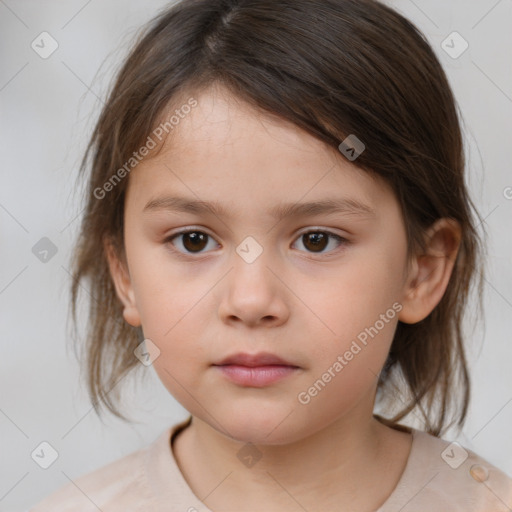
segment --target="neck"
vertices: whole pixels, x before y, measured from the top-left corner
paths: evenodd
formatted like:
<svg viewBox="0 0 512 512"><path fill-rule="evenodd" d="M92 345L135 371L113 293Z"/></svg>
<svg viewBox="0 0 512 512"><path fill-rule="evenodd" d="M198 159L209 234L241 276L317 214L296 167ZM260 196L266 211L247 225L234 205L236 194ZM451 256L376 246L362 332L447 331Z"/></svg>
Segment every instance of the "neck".
<svg viewBox="0 0 512 512"><path fill-rule="evenodd" d="M295 510L299 502L308 510L318 509L319 499L327 509L340 509L340 502L359 510L376 510L385 500L396 485L405 466L410 447L410 436L384 426L369 414L361 412L346 418L340 418L321 430L288 444L254 445L229 438L195 416L190 426L178 436L175 451L178 464L194 493L213 510L225 510L228 503L233 509L244 510L260 504L266 510ZM362 488L372 488L372 493L357 492ZM292 414L287 421L293 421Z"/></svg>

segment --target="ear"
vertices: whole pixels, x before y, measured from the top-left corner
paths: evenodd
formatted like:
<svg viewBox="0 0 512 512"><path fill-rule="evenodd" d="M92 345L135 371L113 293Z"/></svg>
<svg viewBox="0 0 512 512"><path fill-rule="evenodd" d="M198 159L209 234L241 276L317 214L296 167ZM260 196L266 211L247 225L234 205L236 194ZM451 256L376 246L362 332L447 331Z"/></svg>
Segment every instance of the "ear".
<svg viewBox="0 0 512 512"><path fill-rule="evenodd" d="M141 326L140 316L136 305L134 292L126 263L120 260L112 242L108 240L104 242L104 248L108 263L111 276L115 286L116 292L118 297L124 305L123 316L126 322L134 327Z"/></svg>
<svg viewBox="0 0 512 512"><path fill-rule="evenodd" d="M460 244L461 238L461 231L459 223L453 219L443 218L435 222L426 232L426 240L427 246L425 252L414 257L411 263L411 267L405 284L402 302L403 307L397 319L405 323L414 324L427 317L441 300L448 285Z"/></svg>

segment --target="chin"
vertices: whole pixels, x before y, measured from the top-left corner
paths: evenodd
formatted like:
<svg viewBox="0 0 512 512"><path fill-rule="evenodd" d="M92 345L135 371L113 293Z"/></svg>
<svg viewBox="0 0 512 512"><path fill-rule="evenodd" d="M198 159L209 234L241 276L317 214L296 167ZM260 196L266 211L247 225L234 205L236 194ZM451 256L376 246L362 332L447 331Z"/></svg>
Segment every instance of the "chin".
<svg viewBox="0 0 512 512"><path fill-rule="evenodd" d="M265 409L254 407L248 410L240 408L236 410L232 408L223 416L221 422L222 426L227 432L221 431L222 434L234 440L245 443L251 443L255 445L285 445L299 440L305 436L301 431L300 423L290 408L279 405L274 408ZM210 425L218 430L215 425L211 425L209 420Z"/></svg>

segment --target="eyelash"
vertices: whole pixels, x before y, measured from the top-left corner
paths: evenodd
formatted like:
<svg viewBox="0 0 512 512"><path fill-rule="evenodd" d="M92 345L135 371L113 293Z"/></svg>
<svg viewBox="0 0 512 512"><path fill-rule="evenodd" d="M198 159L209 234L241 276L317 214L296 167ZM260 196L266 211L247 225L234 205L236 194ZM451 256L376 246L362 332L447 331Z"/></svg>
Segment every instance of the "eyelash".
<svg viewBox="0 0 512 512"><path fill-rule="evenodd" d="M180 250L176 249L172 241L180 236L191 233L200 233L206 235L209 239L213 239L213 237L207 233L198 229L193 229L189 228L189 229L179 231L174 233L165 239L164 242L167 246L169 243L172 247L171 250L178 253L179 256L186 257L195 257L195 255L201 255L205 252L183 252ZM315 252L307 251L309 254L318 255L323 255L332 253L337 251L340 247L349 243L348 240L328 230L310 229L310 230L300 233L295 240L300 240L305 235L313 233L317 233L326 234L329 239L334 239L338 241L340 245L338 248L330 251Z"/></svg>

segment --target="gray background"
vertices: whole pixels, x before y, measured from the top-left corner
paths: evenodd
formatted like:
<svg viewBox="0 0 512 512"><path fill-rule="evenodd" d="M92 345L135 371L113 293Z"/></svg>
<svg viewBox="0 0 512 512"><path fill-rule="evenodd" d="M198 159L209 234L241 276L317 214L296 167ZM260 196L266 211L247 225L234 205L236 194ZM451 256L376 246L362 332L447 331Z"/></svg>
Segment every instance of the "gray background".
<svg viewBox="0 0 512 512"><path fill-rule="evenodd" d="M0 0L0 103L1 107L0 270L0 511L23 511L63 484L150 443L163 429L186 417L187 413L165 390L150 367L145 386L133 386L129 378L124 382L126 410L140 423L129 425L108 416L103 424L94 413L80 380L80 371L71 344L67 322L70 251L81 217L80 191L75 190L76 169L112 75L137 29L164 5L163 1L142 2L114 0L31 1ZM512 316L512 248L511 225L512 203L511 143L512 83L510 58L512 46L512 0L450 1L395 0L389 3L413 21L426 34L446 70L463 113L472 195L489 233L489 254L485 298L485 321L468 338L474 390L471 412L459 442L512 475L512 389L510 320ZM48 441L60 454L56 462L46 471L37 466L29 454L43 441ZM31 43L42 31L48 31L60 46L49 58L43 59L31 49ZM469 42L469 49L454 60L441 47L441 42L455 30ZM57 254L44 264L33 253L31 248L45 236L57 246Z"/></svg>

